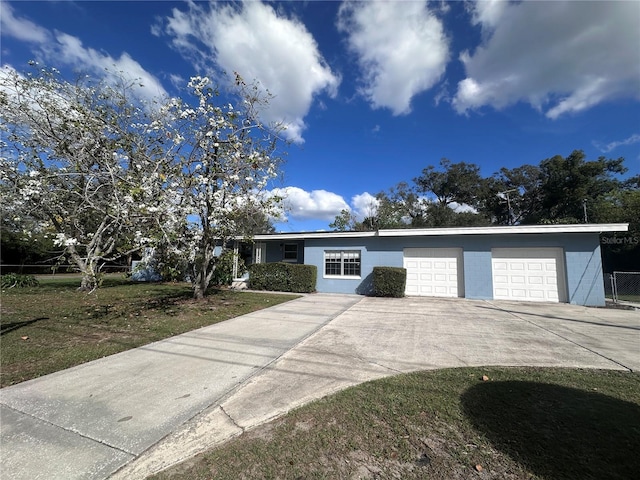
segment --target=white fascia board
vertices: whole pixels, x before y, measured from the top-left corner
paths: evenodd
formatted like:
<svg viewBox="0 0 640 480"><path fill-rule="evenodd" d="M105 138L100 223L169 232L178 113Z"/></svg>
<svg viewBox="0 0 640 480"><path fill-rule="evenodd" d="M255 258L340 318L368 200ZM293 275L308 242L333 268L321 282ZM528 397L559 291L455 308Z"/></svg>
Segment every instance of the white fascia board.
<svg viewBox="0 0 640 480"><path fill-rule="evenodd" d="M377 236L378 232L373 231L363 232L334 232L328 231L326 232L311 232L289 233L259 234L252 237L254 241L275 240L297 240L317 238L360 238Z"/></svg>
<svg viewBox="0 0 640 480"><path fill-rule="evenodd" d="M330 232L332 231L264 234L255 235L251 238L255 241L278 240L301 240L319 238L349 238L390 237L472 235L534 234L594 233L615 232L628 232L629 223L609 223L607 224L570 224L499 226L479 227L453 227L410 229L395 229L361 232ZM239 236L236 240L243 240Z"/></svg>
<svg viewBox="0 0 640 480"><path fill-rule="evenodd" d="M475 227L434 228L416 229L404 229L382 230L378 232L381 237L402 236L437 236L460 235L490 235L513 234L540 234L563 233L592 233L615 232L624 232L628 231L629 223L612 223L610 224L577 224L531 225L505 226Z"/></svg>

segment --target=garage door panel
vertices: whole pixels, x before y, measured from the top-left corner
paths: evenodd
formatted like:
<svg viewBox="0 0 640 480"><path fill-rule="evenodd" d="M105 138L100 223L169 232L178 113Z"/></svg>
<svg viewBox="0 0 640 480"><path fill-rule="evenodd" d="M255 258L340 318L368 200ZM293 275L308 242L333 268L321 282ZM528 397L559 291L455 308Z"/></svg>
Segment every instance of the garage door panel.
<svg viewBox="0 0 640 480"><path fill-rule="evenodd" d="M510 290L511 292L512 297L516 299L525 299L526 297L526 291L523 289L521 289L514 288ZM509 290L506 291L509 292Z"/></svg>
<svg viewBox="0 0 640 480"><path fill-rule="evenodd" d="M561 248L497 248L492 250L493 289L495 299L506 299L536 301L565 301L565 293L563 270L563 253Z"/></svg>
<svg viewBox="0 0 640 480"><path fill-rule="evenodd" d="M433 296L445 296L452 297L463 296L462 273L462 250L458 248L406 248L404 252L404 266L407 270L407 284L405 292L408 295Z"/></svg>

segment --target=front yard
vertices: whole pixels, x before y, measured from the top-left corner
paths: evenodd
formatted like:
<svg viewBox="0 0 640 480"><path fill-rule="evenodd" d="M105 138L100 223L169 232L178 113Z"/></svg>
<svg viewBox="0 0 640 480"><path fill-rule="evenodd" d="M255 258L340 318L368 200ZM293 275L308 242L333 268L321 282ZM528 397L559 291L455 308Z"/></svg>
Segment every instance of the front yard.
<svg viewBox="0 0 640 480"><path fill-rule="evenodd" d="M640 376L636 373L576 369L475 367L421 372L396 376L362 384L304 406L279 419L250 431L223 445L153 477L157 480L176 479L194 480L276 478L281 479L473 479L548 480L599 479L624 480L638 477L640 466Z"/></svg>
<svg viewBox="0 0 640 480"><path fill-rule="evenodd" d="M204 302L196 302L191 299L192 291L188 284L165 284L133 283L119 275L106 277L103 287L90 294L75 292L80 282L78 277L63 277L41 280L39 287L3 289L0 310L1 347L0 352L0 387L8 386L165 338L219 322L296 298L292 295L233 291L229 290L212 290Z"/></svg>

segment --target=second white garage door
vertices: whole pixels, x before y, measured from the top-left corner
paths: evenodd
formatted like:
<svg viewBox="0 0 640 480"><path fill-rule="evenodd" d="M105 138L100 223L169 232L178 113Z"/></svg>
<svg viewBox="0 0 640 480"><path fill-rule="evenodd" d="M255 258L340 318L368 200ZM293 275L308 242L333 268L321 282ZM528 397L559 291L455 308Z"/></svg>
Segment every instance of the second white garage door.
<svg viewBox="0 0 640 480"><path fill-rule="evenodd" d="M492 263L493 293L494 299L531 301L566 302L566 289L564 285L563 252L561 248L497 248L492 250Z"/></svg>
<svg viewBox="0 0 640 480"><path fill-rule="evenodd" d="M407 271L406 295L423 296L464 297L462 266L462 249L458 248L406 248L404 252L404 267Z"/></svg>

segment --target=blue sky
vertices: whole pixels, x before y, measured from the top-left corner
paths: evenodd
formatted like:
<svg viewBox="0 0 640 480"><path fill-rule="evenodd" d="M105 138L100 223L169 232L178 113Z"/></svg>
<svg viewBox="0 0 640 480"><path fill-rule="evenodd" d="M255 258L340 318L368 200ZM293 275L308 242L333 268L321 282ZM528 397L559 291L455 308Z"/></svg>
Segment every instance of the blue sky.
<svg viewBox="0 0 640 480"><path fill-rule="evenodd" d="M344 207L361 216L371 212L372 196L403 181L410 182L428 165L436 165L441 158L476 163L486 177L504 167L511 168L582 148L590 160L600 156L625 157L631 175L640 171L640 1L500 2L388 1L350 2L326 1L288 2L54 1L0 1L1 62L4 67L25 70L30 59L69 73L79 70L101 76L106 68L121 70L145 83L144 96L179 94L191 75L238 71L245 79L256 79L275 95L266 119L287 121L290 141L282 178L275 187L287 193L287 221L277 224L279 232L324 229Z"/></svg>

